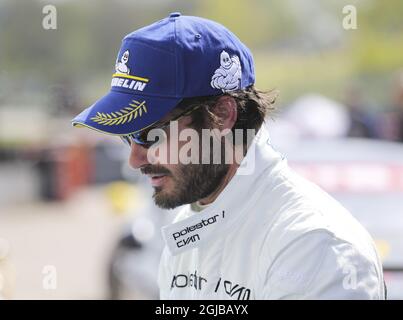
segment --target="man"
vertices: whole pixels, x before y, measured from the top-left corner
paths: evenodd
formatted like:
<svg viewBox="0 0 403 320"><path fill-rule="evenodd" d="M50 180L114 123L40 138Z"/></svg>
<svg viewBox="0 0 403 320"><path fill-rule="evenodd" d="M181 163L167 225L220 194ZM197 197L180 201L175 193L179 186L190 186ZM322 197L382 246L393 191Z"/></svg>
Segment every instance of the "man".
<svg viewBox="0 0 403 320"><path fill-rule="evenodd" d="M382 267L370 236L343 207L318 187L298 176L288 168L286 160L271 147L269 137L263 122L273 108L274 94L261 92L254 87L254 67L251 53L239 39L223 26L209 20L172 13L169 17L129 34L124 39L116 61L125 64L119 70L130 70L125 73L117 71L112 76L111 92L75 118L72 124L86 126L102 132L119 136L131 146L130 165L150 177L156 204L167 209L185 205L173 223L162 230L166 245L161 259L159 276L160 294L163 299L384 299ZM251 129L257 135L250 135Z"/></svg>

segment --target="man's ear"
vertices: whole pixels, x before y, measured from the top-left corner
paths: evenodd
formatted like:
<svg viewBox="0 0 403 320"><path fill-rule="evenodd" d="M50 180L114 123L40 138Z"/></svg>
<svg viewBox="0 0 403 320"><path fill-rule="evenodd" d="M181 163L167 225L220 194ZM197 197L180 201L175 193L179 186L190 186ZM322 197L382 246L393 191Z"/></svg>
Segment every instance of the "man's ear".
<svg viewBox="0 0 403 320"><path fill-rule="evenodd" d="M237 106L236 102L233 97L227 96L221 96L214 107L211 111L215 114L218 119L219 126L218 129L222 131L226 129L232 129L237 119Z"/></svg>

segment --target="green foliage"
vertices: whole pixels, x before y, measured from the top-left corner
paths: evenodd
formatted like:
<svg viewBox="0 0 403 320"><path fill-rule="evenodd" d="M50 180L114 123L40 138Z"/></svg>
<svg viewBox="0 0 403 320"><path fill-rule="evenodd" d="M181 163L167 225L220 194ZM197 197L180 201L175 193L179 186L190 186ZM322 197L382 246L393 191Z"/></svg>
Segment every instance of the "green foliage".
<svg viewBox="0 0 403 320"><path fill-rule="evenodd" d="M385 79L395 70L403 66L403 0L378 1L340 0L313 1L307 0L242 0L156 1L116 1L98 0L80 1L76 0L56 2L58 17L58 30L46 30L42 28L42 10L43 2L27 0L0 0L0 89L7 87L1 81L6 78L9 83L18 83L23 90L43 94L43 88L48 88L63 78L73 79L82 92L85 100L90 100L110 85L108 75L112 73L117 51L123 36L134 30L164 17L170 12L177 11L190 15L198 15L215 20L227 26L251 48L256 60L258 86L265 88L275 87L281 90L284 103L307 91L314 91L340 98L342 89L353 81L361 81L364 86L375 79ZM348 4L356 4L358 16L358 30L342 30L342 7ZM6 101L15 97L11 92L0 92L0 98ZM340 36L332 38L327 35L328 30L321 26L330 27ZM28 78L35 79L36 85L25 83ZM376 88L381 86L375 86L374 97L381 96Z"/></svg>

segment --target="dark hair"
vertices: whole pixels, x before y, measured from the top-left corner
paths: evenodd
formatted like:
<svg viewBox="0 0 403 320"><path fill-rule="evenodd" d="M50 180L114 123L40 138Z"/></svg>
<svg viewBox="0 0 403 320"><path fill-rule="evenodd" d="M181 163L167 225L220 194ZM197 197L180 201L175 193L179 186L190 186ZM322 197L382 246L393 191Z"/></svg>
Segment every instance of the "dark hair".
<svg viewBox="0 0 403 320"><path fill-rule="evenodd" d="M253 85L243 89L225 93L221 95L189 98L185 98L178 106L178 108L183 109L198 105L202 106L191 113L192 121L191 125L197 129L210 128L214 125L219 123L219 119L212 110L220 97L227 95L235 99L237 106L237 119L232 129L233 137L235 129L243 129L241 130L252 129L259 130L263 123L266 117L270 115L275 110L274 103L278 95L278 91L272 90L267 92L256 89ZM243 143L247 145L245 130L243 136L244 140Z"/></svg>

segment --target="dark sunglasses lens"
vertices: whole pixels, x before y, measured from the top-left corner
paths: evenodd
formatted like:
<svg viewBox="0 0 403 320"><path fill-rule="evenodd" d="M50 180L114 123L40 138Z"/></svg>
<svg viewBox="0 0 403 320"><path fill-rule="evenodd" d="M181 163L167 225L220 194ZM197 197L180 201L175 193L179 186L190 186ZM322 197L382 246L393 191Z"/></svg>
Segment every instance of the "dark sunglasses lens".
<svg viewBox="0 0 403 320"><path fill-rule="evenodd" d="M135 143L142 145L146 145L148 143L147 138L147 133L149 132L142 131L142 132L135 134L132 135L132 139L136 142Z"/></svg>
<svg viewBox="0 0 403 320"><path fill-rule="evenodd" d="M162 140L160 135L155 136L154 138L155 140L148 141L148 134L152 129L147 130L147 129L138 133L132 134L128 136L120 136L123 142L129 146L131 146L132 141L133 142L146 148L148 148L155 144L160 142L164 140L163 138ZM161 128L153 128L162 130L162 126Z"/></svg>

